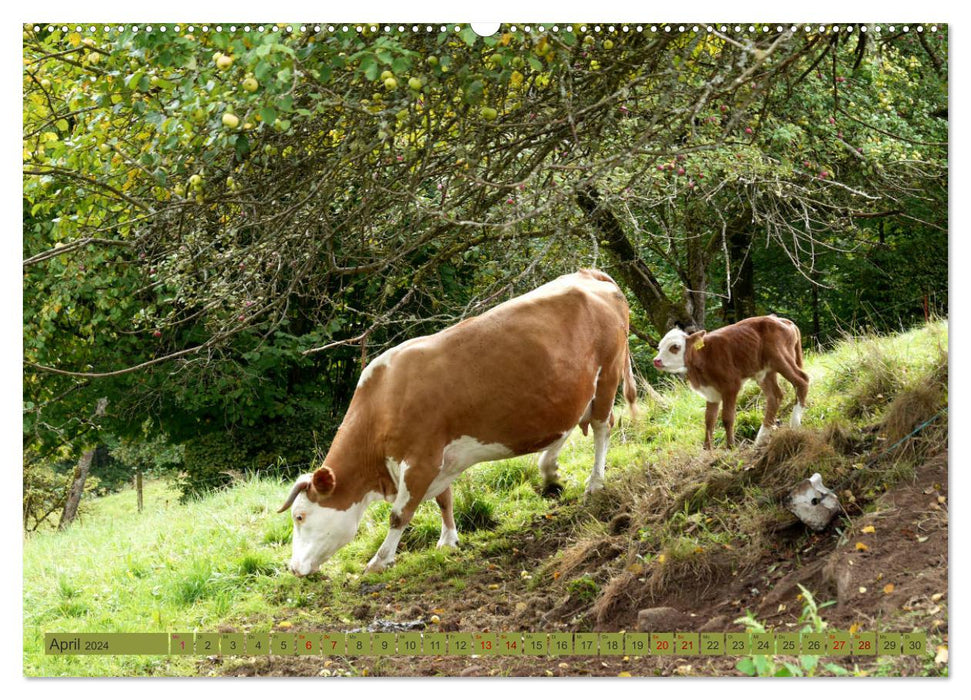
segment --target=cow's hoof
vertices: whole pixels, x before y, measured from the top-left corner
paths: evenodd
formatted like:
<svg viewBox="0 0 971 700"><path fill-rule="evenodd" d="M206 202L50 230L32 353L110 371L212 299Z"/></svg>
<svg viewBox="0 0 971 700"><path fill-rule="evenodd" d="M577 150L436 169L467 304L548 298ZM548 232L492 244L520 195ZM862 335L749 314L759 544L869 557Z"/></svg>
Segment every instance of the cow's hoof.
<svg viewBox="0 0 971 700"><path fill-rule="evenodd" d="M459 539L456 531L453 530L442 534L437 544L437 548L441 549L444 548L458 548L459 544Z"/></svg>
<svg viewBox="0 0 971 700"><path fill-rule="evenodd" d="M563 491L563 486L558 482L551 482L544 485L542 492L542 496L545 498L559 498Z"/></svg>
<svg viewBox="0 0 971 700"><path fill-rule="evenodd" d="M592 483L588 484L584 492L584 496L588 498L592 497L603 489L603 483Z"/></svg>
<svg viewBox="0 0 971 700"><path fill-rule="evenodd" d="M394 563L394 561L384 562L373 560L371 560L364 569L363 574L369 574L380 573L384 571Z"/></svg>

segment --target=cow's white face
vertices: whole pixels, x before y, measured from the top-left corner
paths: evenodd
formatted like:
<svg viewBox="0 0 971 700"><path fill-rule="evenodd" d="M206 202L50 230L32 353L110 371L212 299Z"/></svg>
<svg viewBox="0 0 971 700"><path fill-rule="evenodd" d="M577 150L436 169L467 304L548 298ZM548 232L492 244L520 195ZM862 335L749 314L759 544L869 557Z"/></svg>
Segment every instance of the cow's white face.
<svg viewBox="0 0 971 700"><path fill-rule="evenodd" d="M322 506L310 501L305 493L300 493L293 502L291 513L293 524L292 542L293 548L289 568L291 572L298 576L305 576L318 570L320 566L342 547L352 541L355 536L367 502L363 500L344 510Z"/></svg>
<svg viewBox="0 0 971 700"><path fill-rule="evenodd" d="M654 359L653 363L656 369L672 373L684 373L686 369L684 360L687 335L683 330L676 328L668 332L661 340L658 347L658 353Z"/></svg>

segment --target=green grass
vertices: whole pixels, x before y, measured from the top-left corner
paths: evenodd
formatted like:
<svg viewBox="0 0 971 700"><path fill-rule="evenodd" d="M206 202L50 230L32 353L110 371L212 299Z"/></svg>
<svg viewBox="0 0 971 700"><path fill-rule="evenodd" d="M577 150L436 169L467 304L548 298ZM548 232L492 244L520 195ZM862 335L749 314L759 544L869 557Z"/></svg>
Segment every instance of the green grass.
<svg viewBox="0 0 971 700"><path fill-rule="evenodd" d="M605 495L584 503L583 490L592 462L592 439L575 430L560 456L560 478L565 488L559 506L541 497L536 455L473 467L455 483L455 508L462 545L456 550L436 550L440 521L434 501L421 505L400 548L396 565L381 574L360 575L386 533L390 505L382 503L371 506L356 537L315 575L301 580L286 572L291 532L290 517L275 512L289 485L270 479L253 479L182 505L176 491L162 481L146 483L145 511L137 514L131 490L88 501L82 519L66 532L41 531L26 538L24 548L24 674L29 675L195 675L193 658L120 656L50 657L42 654L44 632L212 631L226 627L264 632L283 621L316 628L357 626L349 611L361 602L360 583L384 583L404 592L424 592L432 576L436 586L459 592L488 556L502 556L532 523L557 508L553 522L584 555L609 536L606 522L621 508L630 509L629 557L620 556L615 566L644 565L658 587L687 574L708 575L717 565L712 553L732 551L733 566L760 547L766 520L780 516L772 500L773 472L745 469L750 452L702 451L704 400L678 381L668 382L657 400L645 399L634 422L620 409L608 456ZM903 392L920 388L934 378L946 380L947 326L941 321L894 337L849 339L825 354L807 354L806 368L813 380L804 424L811 434L822 434L838 421L849 438L884 419ZM753 437L761 419L762 399L756 386L746 387L740 401L739 437ZM583 599L607 594L606 579L577 571L554 584ZM839 479L845 459L812 453L830 478ZM563 562L560 555L533 571L533 587L552 585L542 574ZM907 474L899 464L877 475L886 481ZM786 422L793 398L791 386L780 380L787 393L781 417ZM798 442L790 447L796 462L808 447Z"/></svg>

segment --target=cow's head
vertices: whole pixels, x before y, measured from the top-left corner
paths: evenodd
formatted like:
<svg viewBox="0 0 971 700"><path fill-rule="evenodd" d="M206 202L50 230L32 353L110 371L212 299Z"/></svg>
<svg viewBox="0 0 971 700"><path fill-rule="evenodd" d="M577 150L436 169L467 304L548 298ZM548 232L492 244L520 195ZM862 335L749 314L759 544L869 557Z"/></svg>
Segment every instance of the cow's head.
<svg viewBox="0 0 971 700"><path fill-rule="evenodd" d="M363 510L364 503L349 505L342 509L334 506L333 497L337 485L334 472L324 464L312 474L305 474L298 478L284 504L278 512L283 512L290 508L293 522L292 544L293 548L289 568L296 576L305 576L315 571L338 550L352 540L356 534Z"/></svg>
<svg viewBox="0 0 971 700"><path fill-rule="evenodd" d="M685 351L689 344L697 344L703 340L706 331L700 331L690 334L679 328L672 328L661 340L658 346L658 353L653 361L655 368L662 371L673 373L683 373L687 371L685 363Z"/></svg>

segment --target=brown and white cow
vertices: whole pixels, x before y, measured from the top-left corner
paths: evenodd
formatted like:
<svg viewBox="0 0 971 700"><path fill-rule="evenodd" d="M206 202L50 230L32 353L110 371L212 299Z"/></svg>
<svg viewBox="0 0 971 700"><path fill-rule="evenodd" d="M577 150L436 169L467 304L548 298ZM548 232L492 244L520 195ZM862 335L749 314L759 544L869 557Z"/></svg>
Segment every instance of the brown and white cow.
<svg viewBox="0 0 971 700"><path fill-rule="evenodd" d="M791 416L790 426L799 427L808 392L809 376L802 368L803 362L800 331L792 321L772 315L750 318L708 333L704 330L689 334L680 329L671 329L659 343L659 351L654 360L655 367L666 372L685 374L689 385L707 400L705 423L705 448L712 449L712 435L720 403L728 448L734 447L734 426L737 396L745 380L754 378L767 398L765 416L756 439L756 445L762 444L775 424L776 414L784 395L775 378L779 373L792 384L796 391L797 401Z"/></svg>
<svg viewBox="0 0 971 700"><path fill-rule="evenodd" d="M613 404L619 383L624 382L624 396L633 408L635 389L628 347L629 308L623 293L608 275L595 270L583 270L562 277L433 335L412 339L376 357L362 372L354 396L321 467L297 480L280 512L292 507L293 553L289 569L298 576L308 575L354 537L369 502L382 499L392 502L389 533L366 569L376 572L392 564L402 534L422 500L435 498L443 515L439 546L457 546L450 483L466 469L477 463L542 451L539 464L547 491L557 489L557 455L575 426L592 427L596 453L586 492L602 488Z"/></svg>

